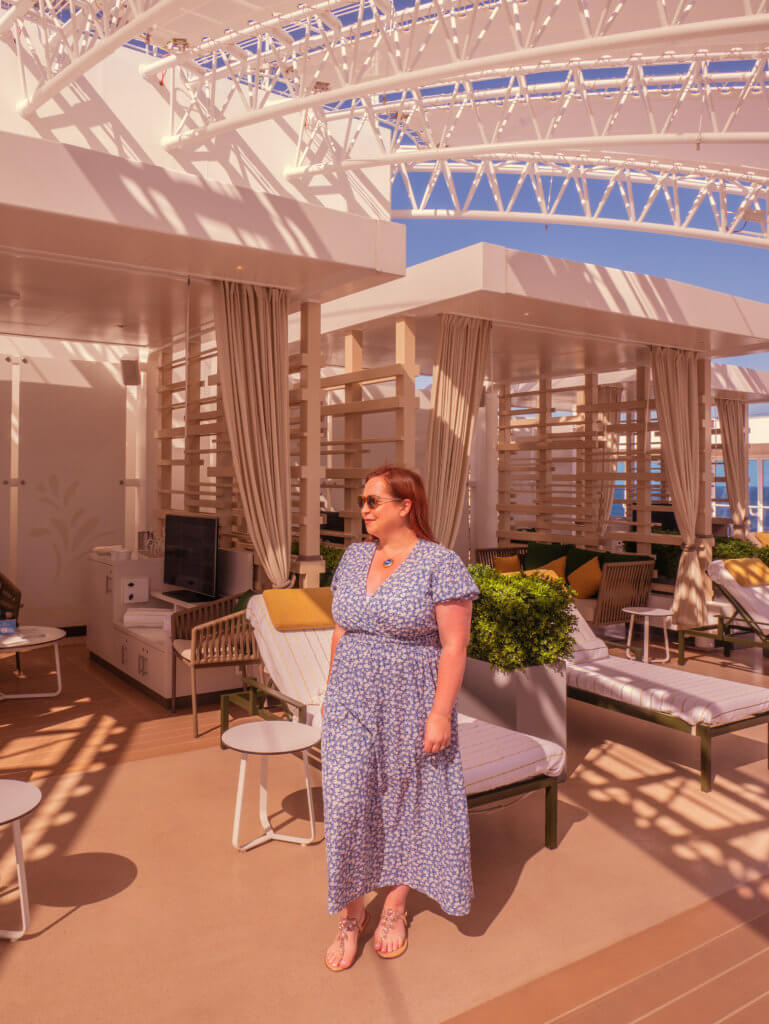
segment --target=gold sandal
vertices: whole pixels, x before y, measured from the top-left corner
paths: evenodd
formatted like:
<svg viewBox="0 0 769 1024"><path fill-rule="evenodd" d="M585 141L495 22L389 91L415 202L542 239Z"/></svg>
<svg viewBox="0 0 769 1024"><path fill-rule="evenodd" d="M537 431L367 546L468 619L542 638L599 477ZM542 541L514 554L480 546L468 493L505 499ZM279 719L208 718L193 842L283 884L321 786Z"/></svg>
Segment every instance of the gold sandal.
<svg viewBox="0 0 769 1024"><path fill-rule="evenodd" d="M354 958L348 965L331 965L328 960L328 953L324 958L325 964L329 970L336 972L348 969L353 965L360 949L360 939L369 922L370 918L368 911L364 910L363 920L359 923L358 919L353 917L340 918L337 936L337 940L341 957L344 953L344 941L348 932L358 931L358 949Z"/></svg>
<svg viewBox="0 0 769 1024"><path fill-rule="evenodd" d="M407 912L396 912L391 908L385 908L379 923L378 928L382 929L381 938L385 940L392 925L398 920L402 920L406 928L408 927ZM382 958L390 959L399 957L405 952L408 945L408 936L406 933L402 945L393 951L385 952L375 948L378 955Z"/></svg>

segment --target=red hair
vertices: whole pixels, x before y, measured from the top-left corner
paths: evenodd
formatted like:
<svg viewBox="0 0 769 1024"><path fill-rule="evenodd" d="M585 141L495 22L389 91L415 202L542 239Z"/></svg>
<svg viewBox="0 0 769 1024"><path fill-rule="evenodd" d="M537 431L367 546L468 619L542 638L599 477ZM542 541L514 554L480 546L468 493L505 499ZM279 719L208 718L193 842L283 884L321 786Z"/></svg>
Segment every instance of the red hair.
<svg viewBox="0 0 769 1024"><path fill-rule="evenodd" d="M408 525L422 539L432 542L436 542L430 526L427 496L421 476L416 472L400 466L388 464L369 472L365 479L365 483L378 476L385 480L393 497L399 499L412 501Z"/></svg>

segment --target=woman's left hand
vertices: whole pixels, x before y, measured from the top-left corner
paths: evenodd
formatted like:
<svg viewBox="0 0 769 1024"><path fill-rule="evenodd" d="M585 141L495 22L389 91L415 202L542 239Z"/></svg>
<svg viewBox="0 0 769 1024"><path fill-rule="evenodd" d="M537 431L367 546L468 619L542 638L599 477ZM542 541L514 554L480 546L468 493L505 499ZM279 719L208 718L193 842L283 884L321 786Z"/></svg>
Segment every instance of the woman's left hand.
<svg viewBox="0 0 769 1024"><path fill-rule="evenodd" d="M451 729L449 717L440 713L430 712L425 726L423 748L425 753L433 753L441 751L449 745L451 738Z"/></svg>

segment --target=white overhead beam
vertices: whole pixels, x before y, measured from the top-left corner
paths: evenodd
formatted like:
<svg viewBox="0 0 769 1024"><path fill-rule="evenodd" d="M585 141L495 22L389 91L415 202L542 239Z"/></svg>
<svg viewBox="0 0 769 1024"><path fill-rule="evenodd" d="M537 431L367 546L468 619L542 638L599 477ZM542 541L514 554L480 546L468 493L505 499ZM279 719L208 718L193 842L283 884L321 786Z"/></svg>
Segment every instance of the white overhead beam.
<svg viewBox="0 0 769 1024"><path fill-rule="evenodd" d="M581 216L553 213L480 211L476 210L461 211L441 209L392 209L391 216L392 220L416 219L457 219L530 223L541 223L549 225L586 226L634 231L732 242L766 249L769 245L766 238L755 233L718 233L712 230L674 225L651 221L627 221L611 218Z"/></svg>
<svg viewBox="0 0 769 1024"><path fill-rule="evenodd" d="M36 0L16 0L13 6L8 10L0 12L0 37L14 26L17 21L21 19L34 4Z"/></svg>
<svg viewBox="0 0 769 1024"><path fill-rule="evenodd" d="M544 153L560 153L572 150L598 150L605 153L624 147L642 145L655 146L717 143L752 144L769 144L769 130L756 132L703 132L610 134L596 136L564 137L549 139L525 139L502 142L476 143L467 145L427 148L417 146L398 149L390 153L380 153L367 157L345 159L333 164L319 164L298 168L289 168L284 171L285 178L294 179L325 172L329 169L351 171L374 167L426 161L438 161L522 153L537 155Z"/></svg>
<svg viewBox="0 0 769 1024"><path fill-rule="evenodd" d="M661 26L625 33L609 33L600 37L566 41L537 47L520 48L428 68L420 68L353 83L321 92L307 94L287 100L277 100L263 106L180 133L163 137L162 144L171 151L190 143L200 143L221 134L277 118L368 95L427 86L474 75L504 66L508 72L555 58L571 58L583 59L605 55L608 48L632 54L637 47L660 42L673 51L677 40L694 40L713 36L719 39L719 48L723 48L723 39L731 32L769 32L769 14L741 15L704 21L698 23Z"/></svg>
<svg viewBox="0 0 769 1024"><path fill-rule="evenodd" d="M29 118L46 101L59 93L67 86L82 76L123 45L152 25L160 16L182 6L184 0L157 0L142 12L138 14L119 28L97 42L86 52L73 60L62 69L38 85L31 96L17 103L17 110L22 117ZM61 28L65 30L67 25L63 24Z"/></svg>

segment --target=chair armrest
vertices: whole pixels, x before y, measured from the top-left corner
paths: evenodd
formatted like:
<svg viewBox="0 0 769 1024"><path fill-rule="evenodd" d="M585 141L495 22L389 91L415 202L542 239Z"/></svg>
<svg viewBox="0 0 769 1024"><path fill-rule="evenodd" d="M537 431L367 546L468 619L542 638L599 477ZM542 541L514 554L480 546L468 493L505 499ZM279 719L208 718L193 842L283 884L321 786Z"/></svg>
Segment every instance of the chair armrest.
<svg viewBox="0 0 769 1024"><path fill-rule="evenodd" d="M286 705L291 709L296 709L299 713L298 717L300 722L306 723L306 710L308 705L296 699L284 694L275 687L261 682L253 677L244 677L244 683L260 692L270 696L278 700Z"/></svg>
<svg viewBox="0 0 769 1024"><path fill-rule="evenodd" d="M239 661L245 663L259 659L254 632L246 618L246 611L242 610L194 626L191 632L191 660L193 665L210 665L227 661Z"/></svg>
<svg viewBox="0 0 769 1024"><path fill-rule="evenodd" d="M225 616L232 612L238 600L238 596L229 596L199 605L194 608L188 609L174 613L172 618L171 635L172 639L190 639L194 628L200 624Z"/></svg>

